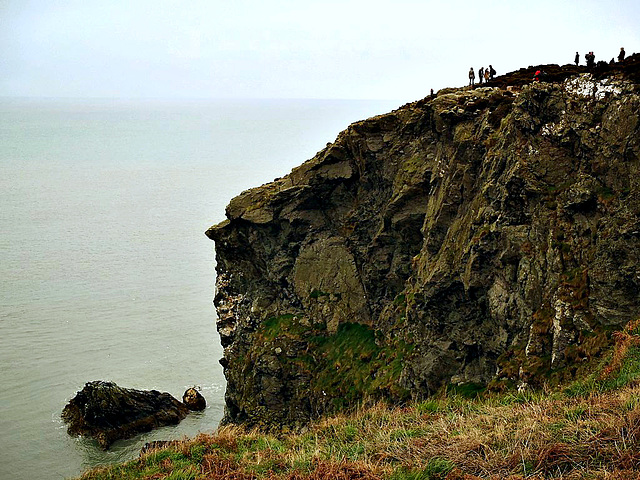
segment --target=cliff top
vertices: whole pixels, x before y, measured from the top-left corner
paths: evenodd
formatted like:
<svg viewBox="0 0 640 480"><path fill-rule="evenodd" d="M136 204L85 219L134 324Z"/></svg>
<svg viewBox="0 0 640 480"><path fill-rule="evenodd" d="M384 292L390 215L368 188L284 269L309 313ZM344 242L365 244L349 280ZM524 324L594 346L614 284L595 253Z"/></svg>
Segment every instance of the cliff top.
<svg viewBox="0 0 640 480"><path fill-rule="evenodd" d="M531 66L514 71L497 77L484 84L475 86L484 86L505 88L509 86L522 86L531 83L536 71L540 70L545 73L544 81L549 82L561 82L572 76L584 73L591 73L597 79L619 74L636 83L640 83L640 54L633 54L623 61L612 64L603 61L597 63L595 67L591 68L584 66L578 66L571 64L560 66L556 64L551 64Z"/></svg>

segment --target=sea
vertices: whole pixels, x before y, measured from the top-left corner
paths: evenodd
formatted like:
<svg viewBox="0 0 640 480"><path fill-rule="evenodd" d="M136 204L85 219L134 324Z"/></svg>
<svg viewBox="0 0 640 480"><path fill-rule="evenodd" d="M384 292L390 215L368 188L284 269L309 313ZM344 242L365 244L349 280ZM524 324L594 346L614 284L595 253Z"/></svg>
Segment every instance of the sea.
<svg viewBox="0 0 640 480"><path fill-rule="evenodd" d="M60 479L76 477L88 468L136 458L145 442L183 438L215 430L223 414L225 381L219 361L222 355L213 303L215 276L215 244L204 236L205 229L225 219L225 205L240 192L286 174L294 167L312 157L352 122L392 110L400 105L394 100L151 100L0 98L0 453L0 479ZM102 451L93 439L70 437L60 415L65 405L88 381L112 381L123 387L165 391L180 399L187 388L195 385L207 399L206 411L190 414L182 423L115 443L109 451Z"/></svg>

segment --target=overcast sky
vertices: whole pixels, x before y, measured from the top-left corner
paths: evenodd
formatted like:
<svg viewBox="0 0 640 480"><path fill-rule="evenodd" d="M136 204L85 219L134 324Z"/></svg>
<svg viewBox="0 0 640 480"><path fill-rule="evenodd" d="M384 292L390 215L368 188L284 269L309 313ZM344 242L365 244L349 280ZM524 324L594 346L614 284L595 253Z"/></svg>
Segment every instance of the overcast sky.
<svg viewBox="0 0 640 480"><path fill-rule="evenodd" d="M431 88L466 85L468 69L492 64L499 74L536 63L571 63L577 49L584 64L584 53L593 49L597 59L611 60L623 45L628 53L640 52L640 0L473 0L320 0L0 0L0 96L66 97L259 98L351 98L413 100L424 97Z"/></svg>

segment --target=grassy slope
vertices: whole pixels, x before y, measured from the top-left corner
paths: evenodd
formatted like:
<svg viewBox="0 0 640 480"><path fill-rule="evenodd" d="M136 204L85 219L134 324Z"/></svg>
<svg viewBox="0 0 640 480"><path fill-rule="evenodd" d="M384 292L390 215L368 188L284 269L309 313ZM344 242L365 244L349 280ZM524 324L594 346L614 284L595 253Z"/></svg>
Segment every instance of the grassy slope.
<svg viewBox="0 0 640 480"><path fill-rule="evenodd" d="M275 436L238 427L224 427L214 433L171 444L162 449L153 450L128 463L87 472L81 479L288 479L389 479L393 480L501 478L640 478L640 322L636 322L614 336L615 348L607 360L590 376L562 391L478 395L471 399L447 391L425 402L397 408L378 404L326 419L313 425L304 433Z"/></svg>

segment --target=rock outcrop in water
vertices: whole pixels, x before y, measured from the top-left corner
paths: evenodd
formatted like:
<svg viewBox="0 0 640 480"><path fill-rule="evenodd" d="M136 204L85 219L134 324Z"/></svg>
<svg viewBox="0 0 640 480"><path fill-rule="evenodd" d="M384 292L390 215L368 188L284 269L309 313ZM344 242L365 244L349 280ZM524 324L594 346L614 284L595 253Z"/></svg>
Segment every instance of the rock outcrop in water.
<svg viewBox="0 0 640 480"><path fill-rule="evenodd" d="M81 435L95 438L103 449L108 449L113 442L119 439L125 439L161 426L177 424L188 415L189 409L170 394L157 391L144 391L119 387L115 383L97 381L87 383L83 389L69 402L62 412L62 418L68 425L68 434L73 435Z"/></svg>
<svg viewBox="0 0 640 480"><path fill-rule="evenodd" d="M514 388L569 379L588 367L609 345L611 332L640 316L640 90L638 84L638 55L618 67L587 73L576 67L547 67L549 82L525 84L534 74L525 70L495 80L484 88L448 89L431 98L409 104L390 113L353 124L321 152L283 178L240 194L227 207L227 220L206 232L216 244L218 329L224 349L223 364L227 381L225 421L262 425L302 425L315 416L367 399L421 399L447 384L459 389Z"/></svg>
<svg viewBox="0 0 640 480"><path fill-rule="evenodd" d="M185 391L182 398L182 402L191 410L196 411L203 411L206 407L206 401L204 397L194 388L190 388Z"/></svg>

